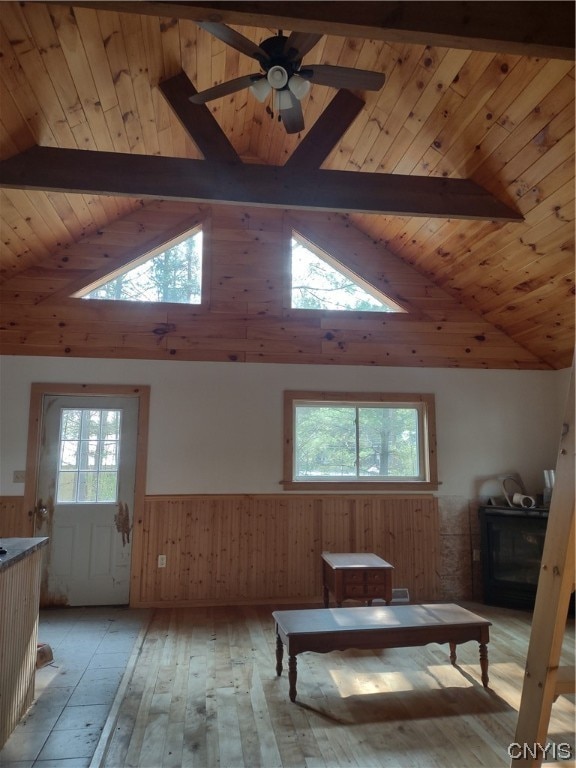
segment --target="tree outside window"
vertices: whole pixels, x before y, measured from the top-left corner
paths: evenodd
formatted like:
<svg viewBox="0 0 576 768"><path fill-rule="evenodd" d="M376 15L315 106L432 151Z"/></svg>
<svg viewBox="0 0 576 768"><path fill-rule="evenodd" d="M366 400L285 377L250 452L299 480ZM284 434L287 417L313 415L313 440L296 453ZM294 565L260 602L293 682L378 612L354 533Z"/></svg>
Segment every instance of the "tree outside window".
<svg viewBox="0 0 576 768"><path fill-rule="evenodd" d="M437 488L437 477L435 457L435 433L434 400L433 395L393 394L315 393L285 392L285 472L284 487L290 489L309 487L354 487L358 485L399 490L419 488L428 490Z"/></svg>
<svg viewBox="0 0 576 768"><path fill-rule="evenodd" d="M398 306L375 288L369 285L353 274L329 255L322 252L298 237L293 237L291 243L292 258L291 263L291 307L302 309L385 312L396 312L401 310Z"/></svg>
<svg viewBox="0 0 576 768"><path fill-rule="evenodd" d="M128 265L125 270L114 278L100 285L84 295L84 299L98 299L161 303L199 304L201 300L202 266L202 232L198 231L192 236L172 246L161 253L132 266Z"/></svg>

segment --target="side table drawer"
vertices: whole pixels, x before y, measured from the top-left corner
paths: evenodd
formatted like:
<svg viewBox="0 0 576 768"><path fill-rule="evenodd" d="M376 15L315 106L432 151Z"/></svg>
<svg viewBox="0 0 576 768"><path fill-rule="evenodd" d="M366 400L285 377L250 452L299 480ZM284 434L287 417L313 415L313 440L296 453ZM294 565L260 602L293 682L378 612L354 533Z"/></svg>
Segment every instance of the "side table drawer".
<svg viewBox="0 0 576 768"><path fill-rule="evenodd" d="M388 583L390 577L389 573L385 570L373 570L367 572L367 581L368 585L378 585Z"/></svg>
<svg viewBox="0 0 576 768"><path fill-rule="evenodd" d="M364 570L351 570L347 571L342 571L343 575L344 583L347 585L363 585L365 581L365 577L366 573Z"/></svg>
<svg viewBox="0 0 576 768"><path fill-rule="evenodd" d="M361 599L366 597L367 591L364 584L358 585L347 585L345 591L345 596L349 598L359 598Z"/></svg>

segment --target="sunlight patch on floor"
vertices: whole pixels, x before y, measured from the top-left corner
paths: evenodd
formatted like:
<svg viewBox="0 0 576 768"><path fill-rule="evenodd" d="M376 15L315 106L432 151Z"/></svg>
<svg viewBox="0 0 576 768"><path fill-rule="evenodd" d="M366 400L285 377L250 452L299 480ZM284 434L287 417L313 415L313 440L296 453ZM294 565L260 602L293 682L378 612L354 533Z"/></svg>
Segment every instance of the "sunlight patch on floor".
<svg viewBox="0 0 576 768"><path fill-rule="evenodd" d="M335 686L339 691L342 698L364 694L379 693L393 691L411 691L418 687L418 677L423 678L422 686L429 687L431 682L429 675L425 672L414 672L411 679L401 672L359 672L352 669L337 668L330 670L330 675Z"/></svg>

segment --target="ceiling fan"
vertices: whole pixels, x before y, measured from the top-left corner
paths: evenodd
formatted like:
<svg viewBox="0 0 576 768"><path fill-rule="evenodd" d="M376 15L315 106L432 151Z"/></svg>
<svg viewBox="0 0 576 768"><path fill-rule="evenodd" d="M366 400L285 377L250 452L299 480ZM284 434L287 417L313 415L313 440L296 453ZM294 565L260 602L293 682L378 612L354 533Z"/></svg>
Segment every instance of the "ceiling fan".
<svg viewBox="0 0 576 768"><path fill-rule="evenodd" d="M302 67L302 59L323 36L315 33L293 32L287 37L280 32L275 36L266 39L258 45L226 25L214 22L199 22L198 25L234 49L257 60L263 72L243 76L220 84L191 96L190 101L199 105L248 88L261 103L272 93L274 109L283 123L287 134L296 133L304 129L303 111L300 102L307 94L312 83L341 89L378 90L383 86L386 77L383 73L324 64L318 64Z"/></svg>

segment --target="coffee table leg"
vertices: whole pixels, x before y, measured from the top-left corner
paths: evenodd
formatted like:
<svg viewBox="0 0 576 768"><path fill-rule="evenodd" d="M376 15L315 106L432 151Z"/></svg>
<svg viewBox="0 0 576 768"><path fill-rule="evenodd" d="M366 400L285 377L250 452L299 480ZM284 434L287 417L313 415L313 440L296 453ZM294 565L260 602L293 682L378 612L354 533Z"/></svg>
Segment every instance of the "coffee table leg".
<svg viewBox="0 0 576 768"><path fill-rule="evenodd" d="M323 597L324 607L327 608L329 607L329 590L327 586L323 586Z"/></svg>
<svg viewBox="0 0 576 768"><path fill-rule="evenodd" d="M296 689L297 673L297 656L289 656L288 664L289 674L288 672L289 686L289 697L292 702L294 702L296 698L297 693Z"/></svg>
<svg viewBox="0 0 576 768"><path fill-rule="evenodd" d="M388 571L386 575L385 592L385 597L384 597L386 605L391 605L393 595L392 590L392 583L391 576Z"/></svg>
<svg viewBox="0 0 576 768"><path fill-rule="evenodd" d="M282 672L283 650L283 644L278 634L276 637L276 671L278 676L280 676Z"/></svg>
<svg viewBox="0 0 576 768"><path fill-rule="evenodd" d="M487 688L489 683L488 670L488 658L487 645L483 643L479 643L479 650L481 673L481 679L484 687Z"/></svg>
<svg viewBox="0 0 576 768"><path fill-rule="evenodd" d="M453 666L454 665L456 664L457 657L456 654L456 643L451 642L449 643L450 649L450 660Z"/></svg>

